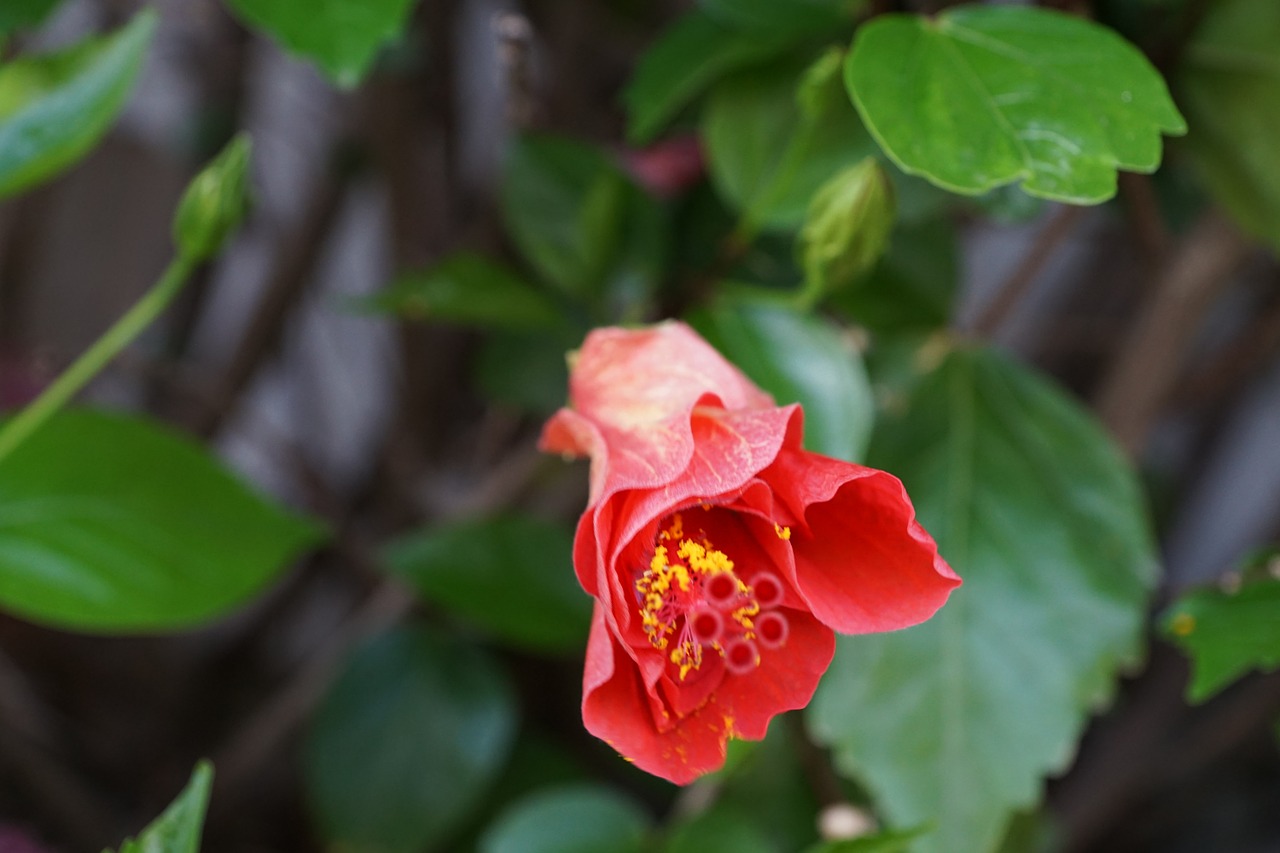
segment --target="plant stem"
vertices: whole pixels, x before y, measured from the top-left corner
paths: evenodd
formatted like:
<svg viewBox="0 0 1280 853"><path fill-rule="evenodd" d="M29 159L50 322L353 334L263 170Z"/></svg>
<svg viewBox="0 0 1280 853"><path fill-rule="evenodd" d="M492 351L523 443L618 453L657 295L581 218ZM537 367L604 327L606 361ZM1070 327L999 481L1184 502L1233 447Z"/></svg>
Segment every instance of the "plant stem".
<svg viewBox="0 0 1280 853"><path fill-rule="evenodd" d="M32 402L0 428L0 462L4 459L60 409L149 325L168 306L190 276L198 262L181 253L171 262L155 285L69 367Z"/></svg>

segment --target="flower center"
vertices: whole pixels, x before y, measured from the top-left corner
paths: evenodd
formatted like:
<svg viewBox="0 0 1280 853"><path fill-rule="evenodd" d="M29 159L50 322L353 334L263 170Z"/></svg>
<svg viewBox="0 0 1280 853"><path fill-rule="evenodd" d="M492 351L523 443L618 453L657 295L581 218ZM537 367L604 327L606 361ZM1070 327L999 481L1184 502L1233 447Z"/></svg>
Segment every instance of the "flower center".
<svg viewBox="0 0 1280 853"><path fill-rule="evenodd" d="M758 572L748 584L739 578L730 556L714 548L703 532L693 537L685 535L682 516L676 513L658 534L656 547L648 568L634 581L642 624L652 647L666 653L670 662L678 668L681 681L701 667L705 654L716 653L723 657L727 668L734 674L745 674L759 667L761 647L772 650L785 644L790 628L786 617L777 609L786 595L781 579L769 571ZM789 538L790 529L778 528L779 538Z"/></svg>

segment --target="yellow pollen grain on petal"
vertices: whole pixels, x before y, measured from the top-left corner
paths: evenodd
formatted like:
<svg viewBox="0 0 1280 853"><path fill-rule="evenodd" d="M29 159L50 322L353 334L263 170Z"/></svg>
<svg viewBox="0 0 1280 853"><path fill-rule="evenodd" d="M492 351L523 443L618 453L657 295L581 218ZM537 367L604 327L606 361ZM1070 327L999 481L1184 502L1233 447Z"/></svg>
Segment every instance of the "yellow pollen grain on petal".
<svg viewBox="0 0 1280 853"><path fill-rule="evenodd" d="M791 539L791 531L790 527L781 526L775 523L775 532L778 538L785 541Z"/></svg>

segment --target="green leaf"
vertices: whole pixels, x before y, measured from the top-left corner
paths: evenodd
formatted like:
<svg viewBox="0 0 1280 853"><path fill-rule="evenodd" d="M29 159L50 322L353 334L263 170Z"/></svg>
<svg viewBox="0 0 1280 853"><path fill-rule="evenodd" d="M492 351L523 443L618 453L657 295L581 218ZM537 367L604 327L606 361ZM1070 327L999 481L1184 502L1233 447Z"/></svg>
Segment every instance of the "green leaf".
<svg viewBox="0 0 1280 853"><path fill-rule="evenodd" d="M1280 251L1280 171L1275 164L1275 144L1280 135L1280 55L1275 48L1280 42L1280 6L1270 0L1222 0L1209 6L1203 21L1185 53L1178 80L1179 95L1192 128L1186 143L1211 192L1246 229Z"/></svg>
<svg viewBox="0 0 1280 853"><path fill-rule="evenodd" d="M643 850L650 823L648 815L638 804L623 795L599 788L584 786L569 786L537 793L520 800L503 813L483 836L478 849L482 853L638 853Z"/></svg>
<svg viewBox="0 0 1280 853"><path fill-rule="evenodd" d="M905 407L876 426L869 463L902 477L922 521L964 582L937 615L923 625L890 634L840 638L836 658L809 710L809 721L818 740L834 748L838 769L863 780L892 824L936 823L936 831L916 843L917 850L991 851L999 843L1010 815L1039 798L1042 777L1067 767L1088 713L1110 698L1117 669L1140 655L1145 603L1157 563L1138 482L1125 460L1089 415L1043 379L992 351L955 351L914 389Z"/></svg>
<svg viewBox="0 0 1280 853"><path fill-rule="evenodd" d="M933 832L933 827L927 824L905 830L886 830L858 838L822 842L808 849L805 853L904 853L909 850L913 842Z"/></svg>
<svg viewBox="0 0 1280 853"><path fill-rule="evenodd" d="M462 252L450 256L430 269L401 275L390 287L364 301L365 306L415 320L434 320L488 329L536 330L554 327L562 322L557 304L533 285L492 260L474 253Z"/></svg>
<svg viewBox="0 0 1280 853"><path fill-rule="evenodd" d="M651 141L678 112L696 98L725 73L765 60L784 51L792 42L792 34L775 30L747 31L726 25L702 11L693 11L681 18L643 55L623 96L628 116L628 137L634 145Z"/></svg>
<svg viewBox="0 0 1280 853"><path fill-rule="evenodd" d="M0 7L0 40L15 30L37 26L60 4L61 0L6 0Z"/></svg>
<svg viewBox="0 0 1280 853"><path fill-rule="evenodd" d="M502 670L481 650L421 628L399 628L359 649L318 710L305 746L304 777L313 815L335 849L376 850L388 853L419 851L430 845L437 847L480 805L508 759L517 726L517 711L511 686Z"/></svg>
<svg viewBox="0 0 1280 853"><path fill-rule="evenodd" d="M586 330L537 334L500 332L486 336L473 367L473 378L484 395L495 402L541 415L549 415L565 403L568 381L567 354L581 344Z"/></svg>
<svg viewBox="0 0 1280 853"><path fill-rule="evenodd" d="M90 39L64 52L15 60L0 66L0 198L11 196L57 174L83 157L103 136L125 104L157 24L157 15L146 9L135 16L130 24L109 36Z"/></svg>
<svg viewBox="0 0 1280 853"><path fill-rule="evenodd" d="M198 853L205 815L213 779L213 767L208 762L202 761L196 767L188 784L168 808L141 832L137 838L126 840L120 848L120 853Z"/></svg>
<svg viewBox="0 0 1280 853"><path fill-rule="evenodd" d="M757 818L751 812L735 806L724 806L717 804L710 809L683 822L674 827L662 853L744 853L781 853Z"/></svg>
<svg viewBox="0 0 1280 853"><path fill-rule="evenodd" d="M0 463L0 606L26 619L67 629L98 632L172 631L212 620L253 597L288 565L291 557L321 537L319 528L270 504L244 486L194 441L144 419L83 410L59 413Z"/></svg>
<svg viewBox="0 0 1280 853"><path fill-rule="evenodd" d="M471 520L424 529L392 542L383 555L390 569L410 582L424 597L515 644L542 651L580 653L584 649L591 618L591 600L580 588L573 572L571 532L560 525L528 517L514 516Z"/></svg>
<svg viewBox="0 0 1280 853"><path fill-rule="evenodd" d="M936 219L913 225L900 224L891 236L887 253L873 270L855 286L831 295L830 301L858 323L881 333L928 330L945 327L949 322L959 274L959 253L954 226L946 219Z"/></svg>
<svg viewBox="0 0 1280 853"><path fill-rule="evenodd" d="M304 3L293 0L227 0L227 5L246 24L267 33L288 52L312 62L339 86L350 88L359 83L368 72L380 48L399 37L407 24L415 0L310 0Z"/></svg>
<svg viewBox="0 0 1280 853"><path fill-rule="evenodd" d="M1181 134L1187 128L1168 94L1163 80L1137 49L1106 27L1050 10L1027 7L969 5L951 9L933 18L903 15L882 15L858 30L844 70L847 87L865 123L887 154L904 170L958 193L975 194L1018 180L1028 194L1082 205L1104 201L1116 193L1116 169L1153 172L1162 158L1160 133Z"/></svg>
<svg viewBox="0 0 1280 853"><path fill-rule="evenodd" d="M703 114L702 130L711 177L720 194L743 214L745 231L752 232L760 228L793 229L801 225L813 194L837 172L875 152L875 147L841 89L839 74L841 52L833 50L807 68L790 60L748 70L723 79L712 91Z"/></svg>
<svg viewBox="0 0 1280 853"><path fill-rule="evenodd" d="M862 459L874 417L874 403L862 361L838 328L825 321L786 308L760 304L721 304L691 315L690 322L717 349L782 404L798 402L804 406L805 444L809 450L845 460Z"/></svg>
<svg viewBox="0 0 1280 853"><path fill-rule="evenodd" d="M249 203L248 174L251 151L251 140L245 133L234 138L189 184L178 207L173 224L175 242L180 252L193 260L206 260L218 254L227 238L246 215Z"/></svg>
<svg viewBox="0 0 1280 853"><path fill-rule="evenodd" d="M1194 661L1194 675L1187 692L1189 701L1201 703L1250 670L1271 671L1280 666L1280 556L1272 556L1257 575L1221 588L1208 588L1191 592L1179 599L1160 620L1163 633L1180 647Z"/></svg>
<svg viewBox="0 0 1280 853"><path fill-rule="evenodd" d="M613 321L644 302L658 281L665 251L661 212L654 201L638 189L597 149L570 139L547 136L526 136L517 143L508 160L502 198L504 218L510 234L528 261L550 283L569 295L604 309L605 318Z"/></svg>
<svg viewBox="0 0 1280 853"><path fill-rule="evenodd" d="M848 287L873 267L887 248L894 221L894 204L891 185L873 156L839 172L820 188L811 201L797 244L805 274L805 291L813 301L830 292Z"/></svg>

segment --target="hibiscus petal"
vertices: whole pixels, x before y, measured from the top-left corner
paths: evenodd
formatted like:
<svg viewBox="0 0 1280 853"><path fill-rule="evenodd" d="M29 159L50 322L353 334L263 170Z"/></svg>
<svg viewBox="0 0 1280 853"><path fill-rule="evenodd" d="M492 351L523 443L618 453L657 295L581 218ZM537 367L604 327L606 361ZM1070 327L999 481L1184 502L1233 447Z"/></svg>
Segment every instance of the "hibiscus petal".
<svg viewBox="0 0 1280 853"><path fill-rule="evenodd" d="M961 581L938 554L934 541L916 521L913 508L899 479L884 472L801 451L783 453L764 475L781 501L794 508L803 507L804 529L794 532L790 540L795 558L797 588L816 617L838 632L852 634L902 629L919 623L934 615Z"/></svg>

